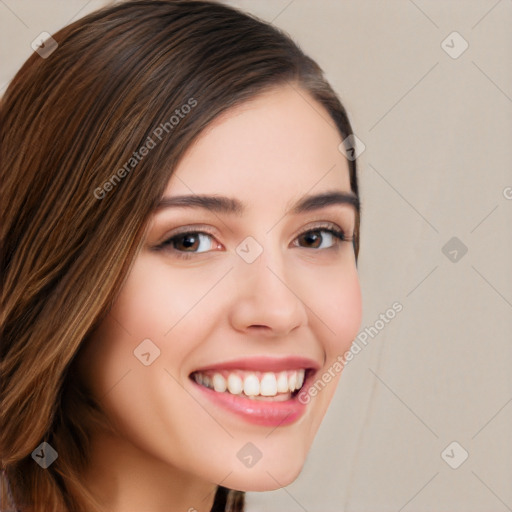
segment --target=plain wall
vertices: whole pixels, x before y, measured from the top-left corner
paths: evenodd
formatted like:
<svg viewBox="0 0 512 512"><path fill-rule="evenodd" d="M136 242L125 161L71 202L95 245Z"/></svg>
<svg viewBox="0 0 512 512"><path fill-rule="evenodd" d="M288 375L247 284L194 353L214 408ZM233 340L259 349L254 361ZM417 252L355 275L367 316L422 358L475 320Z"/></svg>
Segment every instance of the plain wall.
<svg viewBox="0 0 512 512"><path fill-rule="evenodd" d="M362 235L359 265L364 311L361 333L373 326L372 336L345 369L332 404L299 478L290 487L269 493L249 493L248 512L403 512L412 511L483 512L512 510L512 255L512 0L405 1L351 0L247 0L227 2L282 27L320 64L348 110L356 134L366 147L358 162L362 205ZM109 2L79 0L7 0L0 2L1 92L31 51L30 42L42 31L52 33L68 23ZM403 310L380 329L379 318L397 301ZM464 449L470 456L456 469L451 468L460 461ZM455 59L464 44L455 31L470 45Z"/></svg>

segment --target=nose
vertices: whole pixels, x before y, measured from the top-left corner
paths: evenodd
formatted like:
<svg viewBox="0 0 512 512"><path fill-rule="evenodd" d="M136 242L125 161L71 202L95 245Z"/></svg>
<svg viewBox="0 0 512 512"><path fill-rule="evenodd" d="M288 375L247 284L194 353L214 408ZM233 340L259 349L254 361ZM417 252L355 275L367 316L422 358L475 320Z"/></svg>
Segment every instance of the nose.
<svg viewBox="0 0 512 512"><path fill-rule="evenodd" d="M307 308L299 294L300 290L296 290L297 275L288 268L288 273L283 263L278 263L276 258L271 259L266 256L266 250L251 264L238 260L233 277L236 281L235 286L236 291L233 295L229 317L230 322L234 329L241 332L272 337L283 337L307 323Z"/></svg>

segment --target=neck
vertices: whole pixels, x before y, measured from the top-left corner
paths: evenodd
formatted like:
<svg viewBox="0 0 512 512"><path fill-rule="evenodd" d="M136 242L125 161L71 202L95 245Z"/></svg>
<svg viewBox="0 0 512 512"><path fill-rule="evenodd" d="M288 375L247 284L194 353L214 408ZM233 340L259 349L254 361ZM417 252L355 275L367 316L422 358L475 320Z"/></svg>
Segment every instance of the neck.
<svg viewBox="0 0 512 512"><path fill-rule="evenodd" d="M103 433L94 435L91 445L91 459L85 475L86 485L105 510L109 512L162 512L209 512L212 508L217 485L199 479L193 475L178 469L138 448L123 438Z"/></svg>

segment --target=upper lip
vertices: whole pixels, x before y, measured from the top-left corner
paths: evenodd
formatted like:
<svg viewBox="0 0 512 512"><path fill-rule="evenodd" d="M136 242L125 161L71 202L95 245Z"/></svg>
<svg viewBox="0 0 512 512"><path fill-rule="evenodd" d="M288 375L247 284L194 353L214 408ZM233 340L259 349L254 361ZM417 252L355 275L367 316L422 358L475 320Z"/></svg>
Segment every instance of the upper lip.
<svg viewBox="0 0 512 512"><path fill-rule="evenodd" d="M290 356L278 358L266 356L254 356L221 362L201 367L191 373L218 370L241 370L265 372L276 372L288 370L307 369L312 369L316 371L320 368L320 364L312 359L300 356Z"/></svg>

